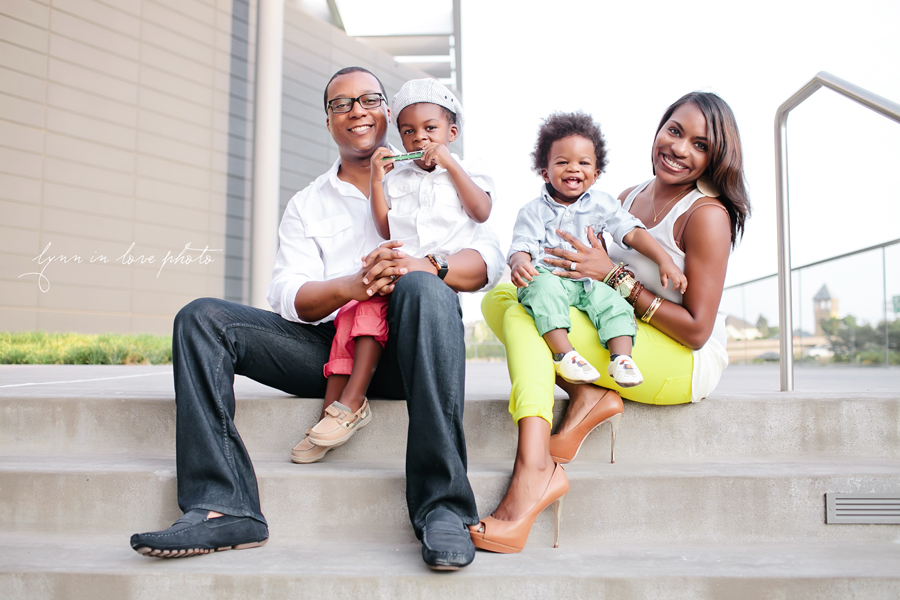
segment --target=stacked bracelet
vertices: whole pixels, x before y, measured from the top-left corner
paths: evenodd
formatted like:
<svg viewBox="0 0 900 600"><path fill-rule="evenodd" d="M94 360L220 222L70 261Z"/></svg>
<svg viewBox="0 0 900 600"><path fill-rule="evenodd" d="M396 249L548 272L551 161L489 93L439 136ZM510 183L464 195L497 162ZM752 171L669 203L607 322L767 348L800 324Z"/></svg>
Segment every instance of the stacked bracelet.
<svg viewBox="0 0 900 600"><path fill-rule="evenodd" d="M633 307L644 287L635 277L633 272L626 268L625 264L620 261L607 275L602 282L616 290Z"/></svg>
<svg viewBox="0 0 900 600"><path fill-rule="evenodd" d="M649 306L647 310L641 318L641 322L649 323L657 310L661 304L662 304L663 300L660 296L656 296Z"/></svg>
<svg viewBox="0 0 900 600"><path fill-rule="evenodd" d="M626 300L631 306L635 306L637 300L644 288L644 287L639 281L635 281L635 283L630 293L626 298Z"/></svg>

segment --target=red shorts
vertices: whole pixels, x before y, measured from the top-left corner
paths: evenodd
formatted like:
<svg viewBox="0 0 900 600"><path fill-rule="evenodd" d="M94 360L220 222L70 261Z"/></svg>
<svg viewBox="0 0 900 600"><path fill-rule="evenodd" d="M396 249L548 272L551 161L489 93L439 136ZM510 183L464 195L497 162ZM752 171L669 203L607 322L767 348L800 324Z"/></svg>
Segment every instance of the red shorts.
<svg viewBox="0 0 900 600"><path fill-rule="evenodd" d="M336 332L332 345L329 360L324 367L324 374L326 378L333 374L351 375L355 353L355 338L362 336L371 336L384 347L388 337L388 327L386 319L389 296L380 296L376 295L362 302L352 300L340 309L335 319Z"/></svg>

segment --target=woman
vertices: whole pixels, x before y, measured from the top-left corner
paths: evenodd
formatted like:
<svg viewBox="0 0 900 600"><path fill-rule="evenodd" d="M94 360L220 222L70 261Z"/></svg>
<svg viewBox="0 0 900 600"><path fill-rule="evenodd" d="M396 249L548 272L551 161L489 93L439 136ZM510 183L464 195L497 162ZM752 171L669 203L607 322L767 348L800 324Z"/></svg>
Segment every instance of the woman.
<svg viewBox="0 0 900 600"><path fill-rule="evenodd" d="M518 552L523 548L534 519L545 507L557 502L557 535L561 501L568 488L564 470L557 464L572 461L589 432L608 420L612 431L612 463L616 431L623 407L619 389L626 399L651 404L675 404L701 400L713 391L727 363L724 315L718 313L729 254L743 231L750 209L745 186L739 133L731 108L716 94L693 92L672 103L662 118L652 147L651 160L655 178L623 192L619 197L626 209L640 219L686 275L689 285L683 295L660 287L657 266L633 250L612 246L608 253L596 236L590 235L591 248L559 231L576 250L548 249L555 258L547 260L559 276L577 279L587 277L608 284L629 299L640 322L634 349L635 361L646 366L643 384L623 391L605 373L596 385L576 385L555 378L549 350L518 301L512 285L498 286L484 298L482 309L488 325L506 346L512 389L509 409L519 428L517 452L510 486L494 513L469 529L476 547L499 552ZM609 359L587 317L573 308L570 339L589 363L602 364ZM555 382L567 392L571 401L557 433L551 437L553 395Z"/></svg>

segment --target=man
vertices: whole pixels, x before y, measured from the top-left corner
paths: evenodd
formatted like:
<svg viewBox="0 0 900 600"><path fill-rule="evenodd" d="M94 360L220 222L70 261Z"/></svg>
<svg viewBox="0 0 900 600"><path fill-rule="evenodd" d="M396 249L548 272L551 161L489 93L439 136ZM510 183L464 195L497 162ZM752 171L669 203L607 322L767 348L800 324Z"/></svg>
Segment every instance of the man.
<svg viewBox="0 0 900 600"><path fill-rule="evenodd" d="M495 235L486 227L473 245L434 264L429 258L408 256L392 241L381 245L368 214L370 157L378 147L386 146L389 115L383 85L372 73L356 66L337 71L325 88L326 125L341 154L333 167L290 201L279 229L281 243L268 296L276 314L216 299L198 299L179 311L174 325L173 352L177 414L176 449L179 506L186 514L167 530L133 535L131 546L142 555L173 557L263 545L269 534L260 508L257 485L250 458L233 423L234 411L233 374L240 374L300 397L321 397L325 389L323 370L335 331L332 321L337 310L351 299L362 300L376 293L390 293L388 316L390 335L369 391L376 396L407 399L409 418L406 467L408 509L415 534L423 541L422 558L434 570L455 570L473 561L474 549L466 525L478 522L475 500L466 475L466 451L462 426L465 355L460 305L455 291L473 291L495 285L504 261ZM333 112L335 99L352 100L349 112ZM375 246L361 270L358 259ZM370 94L381 94L377 106Z"/></svg>

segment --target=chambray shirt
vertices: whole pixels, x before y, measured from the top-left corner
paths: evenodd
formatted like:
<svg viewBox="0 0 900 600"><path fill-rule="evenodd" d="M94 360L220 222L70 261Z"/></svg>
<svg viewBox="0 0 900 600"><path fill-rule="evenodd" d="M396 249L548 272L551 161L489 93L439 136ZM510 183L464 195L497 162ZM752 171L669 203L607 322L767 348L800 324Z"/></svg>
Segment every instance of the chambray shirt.
<svg viewBox="0 0 900 600"><path fill-rule="evenodd" d="M617 244L628 249L623 237L637 227L645 228L642 222L624 209L618 200L606 193L592 188L587 191L575 202L567 206L554 201L547 191L546 185L542 185L540 196L526 204L519 212L514 228L512 243L507 256L507 264L515 252L526 252L531 255L533 267L553 268L542 260L546 257L555 258L544 252L544 248L559 248L572 251L573 247L556 233L557 229L570 233L586 245L591 246L587 234L588 227L592 227L596 236L600 238L604 232L609 233ZM590 289L592 279L586 277L578 281L585 281L585 290Z"/></svg>
<svg viewBox="0 0 900 600"><path fill-rule="evenodd" d="M353 185L337 178L340 162L339 158L329 171L319 177L303 190L293 196L286 207L279 229L280 246L275 261L272 280L267 291L267 298L272 309L286 319L295 322L305 322L297 316L294 301L298 290L308 281L325 281L355 273L362 267L361 259L382 242L375 229L369 208L369 200ZM496 236L492 230L482 224L468 248L478 251L486 264L488 283L482 290L492 289L502 274L502 253ZM328 316L311 324L316 324L333 320L337 311Z"/></svg>
<svg viewBox="0 0 900 600"><path fill-rule="evenodd" d="M421 168L412 161L395 163L394 169L385 176L383 184L386 199L390 210L388 214L391 239L404 241L403 250L415 256L423 256L431 253L452 254L468 247L478 235L479 225L467 215L448 171L439 166L429 172ZM481 162L476 160L461 160L453 153L452 158L457 161L474 183L489 194L492 202L496 196L492 177L487 174Z"/></svg>

